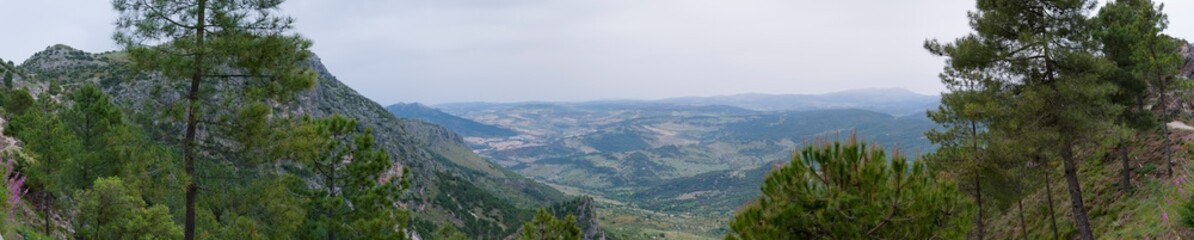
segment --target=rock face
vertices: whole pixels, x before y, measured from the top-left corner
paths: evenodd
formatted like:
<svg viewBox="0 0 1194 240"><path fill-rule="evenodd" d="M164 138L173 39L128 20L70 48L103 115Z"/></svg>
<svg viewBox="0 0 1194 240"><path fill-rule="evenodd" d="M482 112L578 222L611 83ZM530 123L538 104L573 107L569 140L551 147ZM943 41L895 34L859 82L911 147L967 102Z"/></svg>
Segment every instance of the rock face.
<svg viewBox="0 0 1194 240"><path fill-rule="evenodd" d="M1180 71L1180 75L1189 79L1194 79L1194 44L1190 43L1186 43L1181 46L1179 50L1181 55L1183 59L1184 64Z"/></svg>
<svg viewBox="0 0 1194 240"><path fill-rule="evenodd" d="M36 72L74 71L80 68L91 67L100 67L108 65L108 63L97 59L94 54L75 49L69 46L60 44L51 46L29 58L20 66L27 71Z"/></svg>
<svg viewBox="0 0 1194 240"><path fill-rule="evenodd" d="M338 114L355 119L365 127L371 129L380 147L390 153L397 166L408 168L412 174L411 187L404 196L404 205L414 213L414 228L425 235L434 230L436 225L452 224L474 237L491 238L505 236L516 231L523 221L528 220L535 208L546 207L567 198L559 191L516 174L475 155L462 141L462 137L445 128L420 121L397 118L380 105L366 98L345 85L329 72L316 56L309 63L318 74L318 80L314 89L301 94L295 102L275 107L281 115L305 115L320 117ZM180 81L165 80L157 74L132 72L120 53L91 54L62 45L55 45L35 55L16 68L29 75L28 79L17 79L17 86L27 86L35 95L42 90L48 81L55 81L68 89L88 83L97 84L132 113L145 108L144 103L150 100L168 100L179 99L177 95L151 93L158 88L170 88Z"/></svg>
<svg viewBox="0 0 1194 240"><path fill-rule="evenodd" d="M594 204L592 197L582 197L579 203L572 212L576 213L578 224L582 229L584 240L604 240L605 238L604 232L600 231L600 226L598 222Z"/></svg>
<svg viewBox="0 0 1194 240"><path fill-rule="evenodd" d="M556 217L562 219L569 215L576 217L577 225L581 230L583 240L605 240L606 236L600 227L596 214L594 202L592 197L585 196L551 206L548 211ZM520 228L520 232L507 238L508 239L513 239L522 233Z"/></svg>

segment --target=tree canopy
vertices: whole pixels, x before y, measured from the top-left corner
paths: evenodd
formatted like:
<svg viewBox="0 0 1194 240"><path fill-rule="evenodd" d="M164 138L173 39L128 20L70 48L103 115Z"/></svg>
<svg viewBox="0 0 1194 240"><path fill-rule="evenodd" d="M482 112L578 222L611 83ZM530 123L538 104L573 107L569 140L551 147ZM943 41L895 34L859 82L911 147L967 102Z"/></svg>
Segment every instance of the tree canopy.
<svg viewBox="0 0 1194 240"><path fill-rule="evenodd" d="M765 177L760 197L740 210L730 224L731 230L725 239L858 239L869 238L892 239L951 239L964 237L967 229L964 223L971 212L969 204L952 183L937 181L921 161L909 161L897 152L889 157L883 149L870 146L852 139L845 142L820 142L802 148L788 164L773 171Z"/></svg>

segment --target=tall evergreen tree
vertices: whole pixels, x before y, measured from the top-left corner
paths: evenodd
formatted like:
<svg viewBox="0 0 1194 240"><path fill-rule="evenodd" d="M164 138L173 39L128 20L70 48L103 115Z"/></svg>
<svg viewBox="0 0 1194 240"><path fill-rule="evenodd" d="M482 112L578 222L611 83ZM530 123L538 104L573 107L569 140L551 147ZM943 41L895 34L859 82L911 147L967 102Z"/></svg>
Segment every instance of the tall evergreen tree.
<svg viewBox="0 0 1194 240"><path fill-rule="evenodd" d="M293 93L310 88L314 82L314 73L302 63L311 55L307 50L311 44L308 40L290 32L294 19L279 15L277 11L283 0L250 1L222 0L183 0L167 1L113 0L113 6L121 14L116 23L115 40L127 50L135 66L144 69L157 71L167 78L174 80L186 79L185 84L178 86L184 99L176 107L186 114L181 120L183 132L180 137L184 160L183 168L188 178L184 219L184 239L191 240L195 238L196 220L196 203L202 179L196 173L196 161L213 154L203 154L201 148L214 141L213 137L201 138L196 134L201 128L210 133L221 126L251 127L232 123L228 116L241 112L239 106L264 100L286 101ZM214 81L224 82L229 88L210 88ZM213 102L213 96L225 97L224 102ZM218 103L221 107L203 107ZM236 129L236 131L253 131L253 129ZM230 107L233 111L219 111ZM202 160L219 160L211 157Z"/></svg>
<svg viewBox="0 0 1194 240"><path fill-rule="evenodd" d="M948 57L948 69L984 77L965 80L999 92L997 99L1004 106L1014 109L989 126L992 131L1020 132L1023 146L1043 145L1062 160L1076 228L1081 239L1094 239L1083 200L1080 181L1077 174L1078 162L1083 156L1076 155L1075 148L1083 146L1095 147L1096 142L1113 124L1107 119L1115 119L1122 107L1108 100L1116 91L1116 85L1102 77L1111 64L1095 55L1091 42L1088 14L1095 6L1095 1L1085 0L977 0L977 11L970 13L971 25L975 32L946 45L931 41L925 44L932 54Z"/></svg>
<svg viewBox="0 0 1194 240"><path fill-rule="evenodd" d="M888 156L884 150L851 140L847 142L821 143L805 146L787 165L773 171L764 178L761 197L741 209L730 223L731 230L725 239L952 239L965 237L965 224L972 209L953 184L938 182L921 161L910 162L898 153Z"/></svg>
<svg viewBox="0 0 1194 240"><path fill-rule="evenodd" d="M1136 14L1134 21L1129 23L1135 34L1135 40L1131 46L1132 52L1130 59L1134 62L1133 68L1129 70L1138 78L1146 82L1152 92L1159 96L1157 112L1161 121L1167 123L1172 120L1177 111L1170 107L1173 102L1171 95L1179 88L1190 84L1178 84L1184 81L1188 81L1177 76L1183 62L1178 50L1181 42L1162 33L1168 26L1167 16L1163 12L1163 6L1152 5L1152 1L1144 0L1126 2ZM1172 141L1168 127L1162 127L1162 133L1164 141L1164 159L1169 177L1174 175Z"/></svg>
<svg viewBox="0 0 1194 240"><path fill-rule="evenodd" d="M310 230L321 230L328 240L339 238L362 239L405 239L405 228L407 213L399 209L395 198L405 186L405 174L398 176L386 175L393 168L388 153L377 149L370 130L360 131L356 121L340 115L334 115L326 119L310 121L294 137L301 138L290 141L299 143L290 147L300 155L296 158L308 169L319 188L306 191L312 205L309 210L311 219L310 223L316 226Z"/></svg>
<svg viewBox="0 0 1194 240"><path fill-rule="evenodd" d="M1000 107L991 100L993 92L975 83L983 80L966 78L982 78L982 75L969 75L965 72L947 70L941 77L943 82L949 82L950 92L942 94L942 102L938 110L929 112L928 116L935 122L944 125L944 129L933 129L926 133L929 140L941 147L930 158L935 169L951 173L958 179L966 179L962 185L973 190L969 191L974 197L976 205L975 234L976 239L984 239L985 235L984 215L983 178L998 169L992 162L992 156L987 154L990 143L986 140L986 131L988 123L999 115Z"/></svg>
<svg viewBox="0 0 1194 240"><path fill-rule="evenodd" d="M126 136L120 131L125 131L123 116L117 106L111 102L107 94L94 85L87 84L71 93L73 104L63 115L69 127L78 138L82 147L71 167L74 172L74 188L79 189L84 188L92 184L96 178L116 175L120 170L122 163L132 159L117 159L118 155L107 150L111 148L127 144L134 144L125 139L119 139Z"/></svg>
<svg viewBox="0 0 1194 240"><path fill-rule="evenodd" d="M1108 4L1101 9L1094 23L1096 38L1101 45L1103 56L1114 62L1116 67L1106 76L1119 86L1119 90L1113 97L1114 102L1127 107L1117 120L1124 131L1130 132L1150 130L1158 126L1153 115L1145 109L1145 100L1148 96L1150 86L1161 99L1159 105L1162 111L1166 112L1168 90L1172 84L1164 78L1160 79L1153 75L1156 69L1164 70L1158 73L1167 78L1176 75L1177 65L1181 61L1176 49L1178 43L1170 40L1161 33L1167 26L1167 16L1150 0L1119 0ZM1122 135L1116 150L1123 166L1121 179L1122 191L1131 192L1131 167L1128 161L1129 146ZM1169 163L1170 145L1166 143L1165 160ZM1171 164L1167 164L1167 171L1172 171ZM1163 112L1160 119L1168 119ZM1165 140L1170 139L1166 133ZM1157 49L1161 52L1151 52Z"/></svg>
<svg viewBox="0 0 1194 240"><path fill-rule="evenodd" d="M43 233L49 235L52 230L50 224L51 211L54 198L63 196L54 196L54 193L70 193L72 188L62 180L69 176L61 166L71 165L75 160L74 155L79 149L77 137L69 129L59 116L62 108L53 98L43 93L34 105L12 120L4 130L6 135L15 137L24 141L26 150L34 154L36 161L29 165L34 171L27 172L30 177L30 184L40 188L39 192L42 199L43 223Z"/></svg>

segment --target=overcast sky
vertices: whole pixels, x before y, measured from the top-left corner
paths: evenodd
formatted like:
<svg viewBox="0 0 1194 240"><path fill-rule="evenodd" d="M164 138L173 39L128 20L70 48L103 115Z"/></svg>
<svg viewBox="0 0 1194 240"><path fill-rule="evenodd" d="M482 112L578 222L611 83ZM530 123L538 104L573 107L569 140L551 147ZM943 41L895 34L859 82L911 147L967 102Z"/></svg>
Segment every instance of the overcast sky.
<svg viewBox="0 0 1194 240"><path fill-rule="evenodd" d="M338 79L385 106L397 102L523 101L532 100L654 99L667 97L721 95L743 93L818 93L860 88L898 87L932 95L944 89L936 77L944 62L920 49L925 38L950 40L969 32L965 12L973 8L974 1L960 0L605 0L289 0L283 10L296 18L299 32L315 42L314 50ZM53 0L31 1L1 0L0 15L6 35L0 35L0 59L20 61L50 45L61 42L93 53L116 49L110 38L114 14L107 0ZM1182 38L1194 38L1194 0L1164 0L1172 23L1169 33Z"/></svg>

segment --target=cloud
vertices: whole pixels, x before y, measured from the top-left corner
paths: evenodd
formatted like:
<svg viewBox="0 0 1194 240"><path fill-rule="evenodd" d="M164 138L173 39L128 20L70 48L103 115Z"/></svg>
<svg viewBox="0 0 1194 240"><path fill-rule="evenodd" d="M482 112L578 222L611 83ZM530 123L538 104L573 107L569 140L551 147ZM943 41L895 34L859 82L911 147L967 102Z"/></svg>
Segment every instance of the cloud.
<svg viewBox="0 0 1194 240"><path fill-rule="evenodd" d="M950 40L970 32L965 15L975 2L960 0L859 0L837 1L788 0L516 0L491 1L461 0L289 0L282 9L298 19L298 31L316 42L314 48L332 72L348 85L384 105L405 100L434 103L467 101L578 100L621 98L653 98L744 93L813 93L859 88L900 87L923 93L935 93L944 90L936 77L944 62L920 49L924 39ZM63 0L59 1L17 1L0 8L0 21L8 22L5 36L0 36L0 58L21 60L53 43L63 43L90 51L103 51L115 48L109 39L115 14L106 1ZM1194 36L1193 1L1166 0L1171 18L1171 34L1181 37Z"/></svg>
<svg viewBox="0 0 1194 240"><path fill-rule="evenodd" d="M936 76L941 64L919 48L925 38L959 36L966 31L965 10L970 4L954 0L920 1L869 1L864 3L844 1L710 0L504 1L500 4L477 4L472 1L392 1L350 1L345 4L294 0L287 9L300 19L300 30L314 38L326 64L362 92L383 102L408 101L446 102L453 101L581 100L603 98L655 98L689 95L730 94L744 92L795 93L819 92L868 87L903 87L922 92L940 91ZM359 82L351 79L378 79Z"/></svg>

